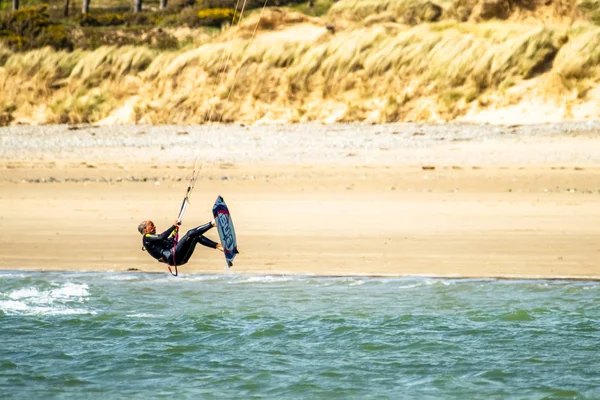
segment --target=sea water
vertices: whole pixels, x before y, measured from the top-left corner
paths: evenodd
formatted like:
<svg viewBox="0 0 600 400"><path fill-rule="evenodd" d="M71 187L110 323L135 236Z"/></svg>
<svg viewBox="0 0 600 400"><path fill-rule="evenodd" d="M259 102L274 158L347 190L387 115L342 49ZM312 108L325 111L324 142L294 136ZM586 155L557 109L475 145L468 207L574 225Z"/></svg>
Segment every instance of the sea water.
<svg viewBox="0 0 600 400"><path fill-rule="evenodd" d="M4 399L45 399L49 398L96 399L129 398L207 399L260 398L292 399L509 399L600 398L600 284L595 282L346 278L187 275L177 278L162 274L4 272L0 272L0 396Z"/></svg>

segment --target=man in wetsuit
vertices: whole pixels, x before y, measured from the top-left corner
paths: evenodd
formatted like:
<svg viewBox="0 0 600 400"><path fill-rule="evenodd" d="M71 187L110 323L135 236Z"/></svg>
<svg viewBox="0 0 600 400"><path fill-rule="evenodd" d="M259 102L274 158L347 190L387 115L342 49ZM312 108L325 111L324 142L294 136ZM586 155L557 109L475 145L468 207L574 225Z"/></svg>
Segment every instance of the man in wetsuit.
<svg viewBox="0 0 600 400"><path fill-rule="evenodd" d="M202 235L216 225L213 221L189 230L178 242L175 247L176 228L177 222L165 231L159 235L156 234L156 227L152 221L148 220L139 224L138 230L143 236L143 245L142 250L146 250L152 257L171 266L178 266L183 265L188 262L195 249L196 244L199 243L205 246L222 251L224 251L222 245L207 238Z"/></svg>

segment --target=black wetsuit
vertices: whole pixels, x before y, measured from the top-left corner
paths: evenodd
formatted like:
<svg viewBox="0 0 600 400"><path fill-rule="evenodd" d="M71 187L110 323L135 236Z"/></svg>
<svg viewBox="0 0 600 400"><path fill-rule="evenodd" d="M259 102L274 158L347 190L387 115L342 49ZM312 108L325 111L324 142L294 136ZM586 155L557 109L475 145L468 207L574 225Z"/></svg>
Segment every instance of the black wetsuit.
<svg viewBox="0 0 600 400"><path fill-rule="evenodd" d="M143 248L154 258L161 262L164 262L170 265L182 265L188 262L195 249L196 244L198 243L211 248L216 248L217 243L203 236L203 234L213 227L210 222L206 224L195 228L188 231L178 242L173 256L176 227L174 225L159 235L153 234L145 234L143 237Z"/></svg>

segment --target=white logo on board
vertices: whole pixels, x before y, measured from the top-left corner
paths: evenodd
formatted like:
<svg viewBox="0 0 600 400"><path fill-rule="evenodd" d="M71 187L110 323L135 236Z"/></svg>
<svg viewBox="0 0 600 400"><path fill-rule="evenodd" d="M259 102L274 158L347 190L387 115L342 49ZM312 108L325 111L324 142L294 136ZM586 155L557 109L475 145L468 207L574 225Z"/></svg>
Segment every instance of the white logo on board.
<svg viewBox="0 0 600 400"><path fill-rule="evenodd" d="M229 251L233 246L233 238L230 227L229 220L227 214L221 212L218 216L220 228L223 235L223 240L226 245L226 247Z"/></svg>

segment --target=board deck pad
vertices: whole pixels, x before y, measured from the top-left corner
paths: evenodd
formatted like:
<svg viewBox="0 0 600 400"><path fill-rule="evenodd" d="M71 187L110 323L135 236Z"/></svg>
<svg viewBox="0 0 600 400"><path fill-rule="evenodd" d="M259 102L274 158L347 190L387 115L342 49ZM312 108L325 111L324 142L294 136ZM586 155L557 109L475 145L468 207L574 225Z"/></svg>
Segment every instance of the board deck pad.
<svg viewBox="0 0 600 400"><path fill-rule="evenodd" d="M235 256L239 253L237 247L237 241L235 231L229 210L223 198L219 195L216 200L213 207L213 212L221 243L224 249L224 253L226 262L228 268L232 267Z"/></svg>

